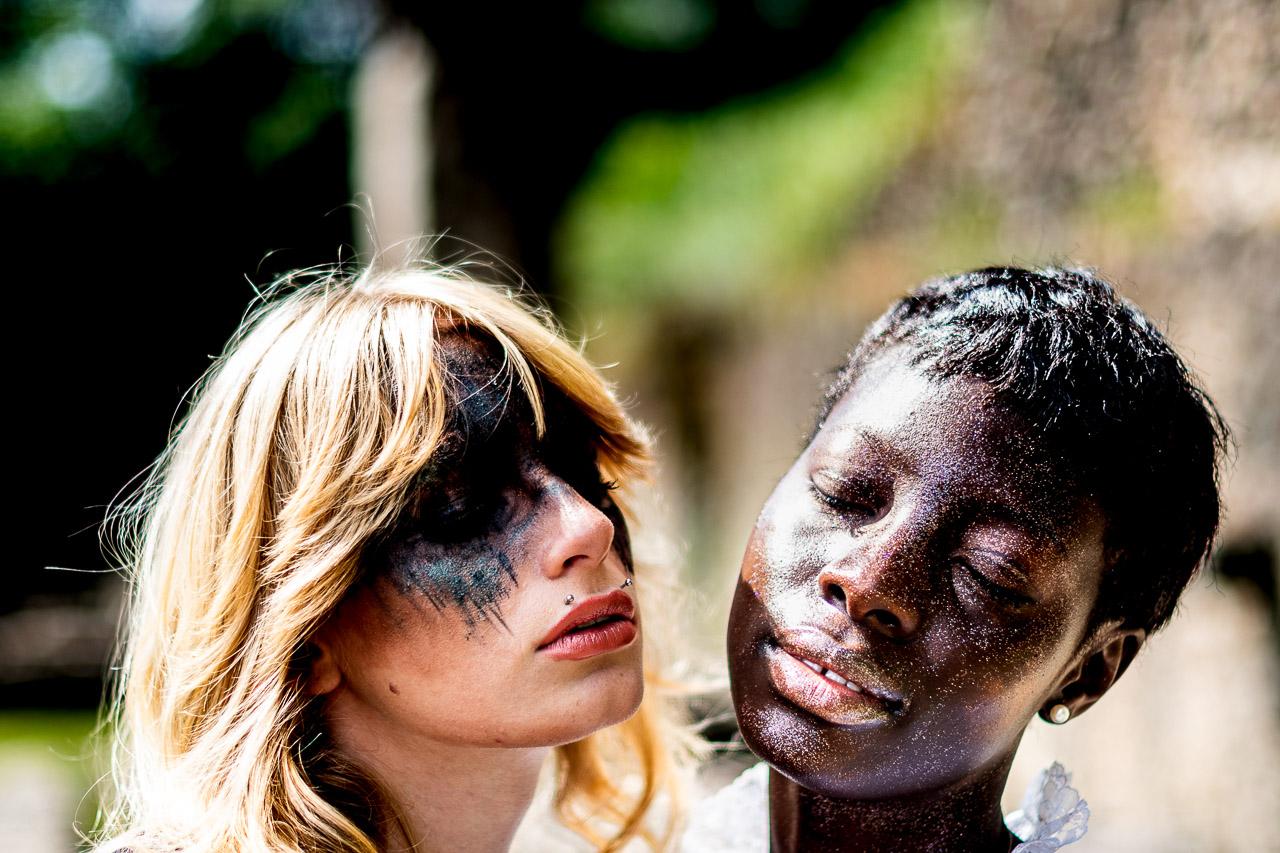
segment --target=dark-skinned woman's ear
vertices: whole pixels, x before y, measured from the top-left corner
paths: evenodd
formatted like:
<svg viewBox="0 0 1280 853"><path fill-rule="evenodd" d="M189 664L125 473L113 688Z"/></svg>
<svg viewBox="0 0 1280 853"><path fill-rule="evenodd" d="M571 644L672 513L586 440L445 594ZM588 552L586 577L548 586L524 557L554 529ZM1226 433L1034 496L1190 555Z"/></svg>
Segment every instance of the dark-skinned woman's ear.
<svg viewBox="0 0 1280 853"><path fill-rule="evenodd" d="M1077 664L1065 674L1057 690L1040 708L1039 715L1044 721L1060 725L1083 713L1110 689L1133 660L1146 637L1146 630L1139 628L1131 629L1109 626L1097 632L1087 651L1080 657Z"/></svg>

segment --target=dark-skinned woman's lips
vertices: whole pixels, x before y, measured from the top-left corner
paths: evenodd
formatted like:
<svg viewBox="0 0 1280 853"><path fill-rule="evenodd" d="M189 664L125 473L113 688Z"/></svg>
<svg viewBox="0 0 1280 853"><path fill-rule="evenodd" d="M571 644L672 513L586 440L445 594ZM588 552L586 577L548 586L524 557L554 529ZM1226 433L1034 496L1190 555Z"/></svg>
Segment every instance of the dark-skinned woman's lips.
<svg viewBox="0 0 1280 853"><path fill-rule="evenodd" d="M766 642L764 646L765 663L773 686L784 699L813 715L834 724L854 726L890 722L904 713L906 704L898 692L890 688L864 664L856 660L852 653L838 645L815 642L816 638L803 635Z"/></svg>

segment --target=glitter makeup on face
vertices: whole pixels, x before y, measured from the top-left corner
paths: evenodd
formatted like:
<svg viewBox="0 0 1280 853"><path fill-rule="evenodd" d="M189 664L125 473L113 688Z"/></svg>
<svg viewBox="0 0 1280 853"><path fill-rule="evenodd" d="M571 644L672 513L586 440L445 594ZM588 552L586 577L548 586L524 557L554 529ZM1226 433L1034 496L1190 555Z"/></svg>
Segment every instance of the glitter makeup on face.
<svg viewBox="0 0 1280 853"><path fill-rule="evenodd" d="M1083 637L1102 569L1102 523L1098 513L1018 418L1000 407L980 380L932 378L893 349L871 361L768 500L747 549L729 626L730 667L735 705L747 744L788 778L821 795L851 799L905 796L973 778L1012 756L1025 725L1060 678ZM846 679L880 689L882 712L868 713L841 683ZM777 667L780 653L811 660L836 677Z"/></svg>

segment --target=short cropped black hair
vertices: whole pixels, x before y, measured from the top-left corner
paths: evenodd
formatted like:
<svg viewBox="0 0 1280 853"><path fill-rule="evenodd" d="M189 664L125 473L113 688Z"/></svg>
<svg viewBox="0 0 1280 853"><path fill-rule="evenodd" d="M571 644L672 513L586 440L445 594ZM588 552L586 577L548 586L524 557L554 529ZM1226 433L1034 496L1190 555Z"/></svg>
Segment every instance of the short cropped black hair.
<svg viewBox="0 0 1280 853"><path fill-rule="evenodd" d="M940 378L971 377L987 381L998 401L1026 419L1084 492L1097 501L1106 518L1106 566L1092 623L1120 620L1126 628L1160 629L1170 618L1180 594L1210 553L1220 522L1219 471L1229 444L1229 431L1216 407L1163 336L1141 311L1090 270L993 267L930 281L896 303L870 327L827 389L817 422L820 426L869 361L890 348L906 346L913 364Z"/></svg>

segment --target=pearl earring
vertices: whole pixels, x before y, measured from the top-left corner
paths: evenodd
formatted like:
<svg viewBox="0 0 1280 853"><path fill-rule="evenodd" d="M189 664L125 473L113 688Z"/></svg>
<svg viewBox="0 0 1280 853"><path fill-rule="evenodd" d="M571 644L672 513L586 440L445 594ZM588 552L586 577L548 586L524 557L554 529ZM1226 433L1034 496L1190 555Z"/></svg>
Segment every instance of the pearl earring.
<svg viewBox="0 0 1280 853"><path fill-rule="evenodd" d="M1064 704L1057 704L1051 708L1049 715L1050 720L1055 724L1060 725L1065 723L1071 718L1071 710Z"/></svg>
<svg viewBox="0 0 1280 853"><path fill-rule="evenodd" d="M566 596L563 603L567 606L572 604L575 599L574 595L571 594Z"/></svg>

